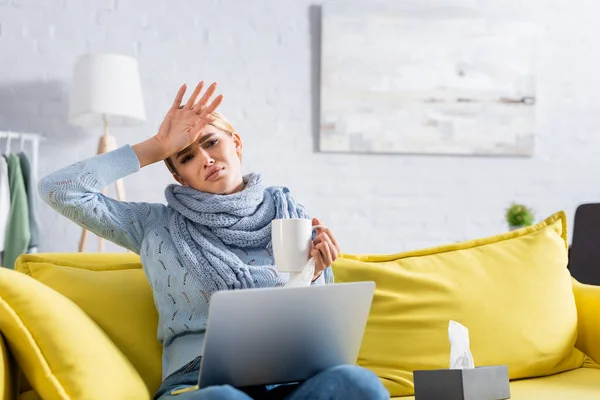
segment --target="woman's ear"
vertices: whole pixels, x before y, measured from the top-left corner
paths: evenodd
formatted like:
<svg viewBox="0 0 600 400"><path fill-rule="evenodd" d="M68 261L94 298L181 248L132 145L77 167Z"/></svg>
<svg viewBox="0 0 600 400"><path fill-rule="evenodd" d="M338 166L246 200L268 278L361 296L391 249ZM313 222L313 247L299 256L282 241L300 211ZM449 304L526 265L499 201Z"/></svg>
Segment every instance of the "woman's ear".
<svg viewBox="0 0 600 400"><path fill-rule="evenodd" d="M235 146L236 152L237 152L239 157L241 158L242 152L243 144L242 140L240 136L237 132L233 132L232 134L232 138Z"/></svg>
<svg viewBox="0 0 600 400"><path fill-rule="evenodd" d="M186 180L179 176L178 174L174 173L172 174L173 178L184 187L188 187L189 185Z"/></svg>

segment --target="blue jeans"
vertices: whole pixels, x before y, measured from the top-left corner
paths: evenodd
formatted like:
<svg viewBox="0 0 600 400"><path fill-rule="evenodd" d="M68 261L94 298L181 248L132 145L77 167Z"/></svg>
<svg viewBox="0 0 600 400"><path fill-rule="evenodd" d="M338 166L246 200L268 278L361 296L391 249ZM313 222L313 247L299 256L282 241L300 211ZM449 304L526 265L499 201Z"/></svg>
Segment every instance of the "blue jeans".
<svg viewBox="0 0 600 400"><path fill-rule="evenodd" d="M331 400L335 399L346 400L378 400L389 399L390 395L376 375L372 372L359 366L349 365L342 365L325 370L302 382L279 385L264 385L241 388L235 388L229 385L212 386L179 394L172 395L171 391L197 384L199 371L200 356L193 361L166 378L153 399L157 400L285 400Z"/></svg>

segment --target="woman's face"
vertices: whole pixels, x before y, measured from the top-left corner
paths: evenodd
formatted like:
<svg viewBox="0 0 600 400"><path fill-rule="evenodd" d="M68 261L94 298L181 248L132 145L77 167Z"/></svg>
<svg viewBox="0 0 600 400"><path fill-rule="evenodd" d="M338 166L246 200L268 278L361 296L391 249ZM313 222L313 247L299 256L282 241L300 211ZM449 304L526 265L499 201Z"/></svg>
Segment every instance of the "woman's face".
<svg viewBox="0 0 600 400"><path fill-rule="evenodd" d="M177 172L172 175L182 186L190 187L206 193L223 194L229 194L241 191L244 187L241 166L242 142L240 136L236 133L230 134L211 125L207 125L197 141L170 158Z"/></svg>

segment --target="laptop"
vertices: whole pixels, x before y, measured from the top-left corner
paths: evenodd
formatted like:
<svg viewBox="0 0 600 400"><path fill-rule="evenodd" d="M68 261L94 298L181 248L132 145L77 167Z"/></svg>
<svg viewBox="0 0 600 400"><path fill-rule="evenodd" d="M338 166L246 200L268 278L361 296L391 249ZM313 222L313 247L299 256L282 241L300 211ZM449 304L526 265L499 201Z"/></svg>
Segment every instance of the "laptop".
<svg viewBox="0 0 600 400"><path fill-rule="evenodd" d="M216 385L227 384L237 387L268 384L278 384L302 381L328 368L343 364L356 364L373 298L375 282L354 282L303 287L284 287L221 291L214 293L211 298L198 385L195 389Z"/></svg>

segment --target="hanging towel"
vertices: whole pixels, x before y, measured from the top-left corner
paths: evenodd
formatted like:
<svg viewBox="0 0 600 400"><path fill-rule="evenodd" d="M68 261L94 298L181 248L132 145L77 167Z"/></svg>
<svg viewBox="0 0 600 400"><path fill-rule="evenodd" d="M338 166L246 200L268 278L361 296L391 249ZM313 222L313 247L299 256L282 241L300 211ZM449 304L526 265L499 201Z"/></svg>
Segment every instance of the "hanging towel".
<svg viewBox="0 0 600 400"><path fill-rule="evenodd" d="M22 174L19 157L15 154L9 154L8 159L9 181L11 201L9 220L5 237L3 266L7 268L14 269L14 265L16 260L19 256L27 251L30 240L28 201Z"/></svg>
<svg viewBox="0 0 600 400"><path fill-rule="evenodd" d="M20 152L19 155L20 162L28 203L29 218L30 238L27 253L37 253L37 248L39 245L39 223L36 204L37 197L36 197L34 177L31 169L31 165L27 156L24 152Z"/></svg>
<svg viewBox="0 0 600 400"><path fill-rule="evenodd" d="M10 205L10 191L9 184L8 165L5 157L3 155L0 159L0 252L4 252L4 245L8 222L9 221Z"/></svg>

